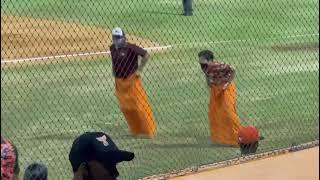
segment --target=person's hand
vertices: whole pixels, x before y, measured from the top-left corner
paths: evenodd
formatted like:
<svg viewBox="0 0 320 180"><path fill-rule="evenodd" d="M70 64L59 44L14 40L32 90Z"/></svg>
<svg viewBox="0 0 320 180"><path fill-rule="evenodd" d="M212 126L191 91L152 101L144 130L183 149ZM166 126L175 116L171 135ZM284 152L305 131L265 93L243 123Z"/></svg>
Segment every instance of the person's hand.
<svg viewBox="0 0 320 180"><path fill-rule="evenodd" d="M210 89L212 85L212 83L213 81L208 78L207 79L207 84Z"/></svg>
<svg viewBox="0 0 320 180"><path fill-rule="evenodd" d="M141 76L141 72L138 68L135 72L136 77L137 76Z"/></svg>
<svg viewBox="0 0 320 180"><path fill-rule="evenodd" d="M226 83L222 86L223 91L224 90L226 90L229 84L229 82L228 82Z"/></svg>

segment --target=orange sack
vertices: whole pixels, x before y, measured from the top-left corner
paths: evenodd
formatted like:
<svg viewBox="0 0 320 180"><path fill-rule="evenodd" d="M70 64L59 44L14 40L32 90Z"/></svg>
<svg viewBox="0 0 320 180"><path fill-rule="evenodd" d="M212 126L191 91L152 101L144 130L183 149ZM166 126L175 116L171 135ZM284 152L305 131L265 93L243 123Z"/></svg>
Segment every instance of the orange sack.
<svg viewBox="0 0 320 180"><path fill-rule="evenodd" d="M142 135L146 135L150 138L154 137L156 133L156 125L153 113L146 94L143 87L141 77L138 75L134 74L125 79L115 78L116 86L116 95L119 102L120 108L123 113L125 117L132 135L135 136Z"/></svg>
<svg viewBox="0 0 320 180"><path fill-rule="evenodd" d="M212 141L216 143L230 145L238 145L238 133L240 129L240 120L237 114L236 109L236 87L234 83L235 82L231 82L225 90L218 86L212 86L210 91L209 114L208 112L209 117L209 121L210 133Z"/></svg>

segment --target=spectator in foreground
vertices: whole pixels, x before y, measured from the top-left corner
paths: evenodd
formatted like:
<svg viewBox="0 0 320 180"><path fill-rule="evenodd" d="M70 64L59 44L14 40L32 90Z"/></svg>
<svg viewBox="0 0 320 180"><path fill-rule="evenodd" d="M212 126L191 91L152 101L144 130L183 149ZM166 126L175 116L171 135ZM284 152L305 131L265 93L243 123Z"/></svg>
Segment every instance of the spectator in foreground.
<svg viewBox="0 0 320 180"><path fill-rule="evenodd" d="M257 149L258 149L259 141L260 140L264 139L265 138L261 136L260 138L259 134L259 130L256 127L252 126L248 126L246 127L241 127L241 129L239 131L238 138L238 142L240 147L241 155L247 155L251 154L256 153Z"/></svg>
<svg viewBox="0 0 320 180"><path fill-rule="evenodd" d="M102 132L88 132L81 135L77 138L73 142L71 150L69 154L69 160L72 166L73 171L75 180L115 180L120 175L116 167L117 164L123 161L131 161L134 157L134 153L125 151L119 149L108 135Z"/></svg>
<svg viewBox="0 0 320 180"><path fill-rule="evenodd" d="M48 170L46 166L42 164L36 163L32 163L34 164L29 165L25 171L24 178L23 180L47 180L48 178Z"/></svg>
<svg viewBox="0 0 320 180"><path fill-rule="evenodd" d="M19 176L19 175L18 154L17 149L11 142L1 136L1 180L17 180Z"/></svg>

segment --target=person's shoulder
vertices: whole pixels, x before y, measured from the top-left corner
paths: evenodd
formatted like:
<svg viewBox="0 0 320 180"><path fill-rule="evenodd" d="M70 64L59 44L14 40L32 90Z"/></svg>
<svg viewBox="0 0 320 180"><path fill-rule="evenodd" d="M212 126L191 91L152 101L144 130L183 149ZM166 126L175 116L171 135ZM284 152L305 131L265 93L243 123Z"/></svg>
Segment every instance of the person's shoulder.
<svg viewBox="0 0 320 180"><path fill-rule="evenodd" d="M208 69L207 67L208 71L216 71L221 69L221 63L216 61L213 61L208 63Z"/></svg>
<svg viewBox="0 0 320 180"><path fill-rule="evenodd" d="M131 44L127 44L127 47L132 51L140 55L145 55L147 52L144 48L139 46L135 44L129 43Z"/></svg>
<svg viewBox="0 0 320 180"><path fill-rule="evenodd" d="M128 41L127 46L128 48L137 49L137 48L141 48L141 49L143 48L133 43L129 43Z"/></svg>
<svg viewBox="0 0 320 180"><path fill-rule="evenodd" d="M133 43L129 43L128 41L127 46L129 48L139 48L139 46Z"/></svg>
<svg viewBox="0 0 320 180"><path fill-rule="evenodd" d="M207 65L211 68L216 69L228 69L232 66L230 64L220 61L212 61L214 62L211 62Z"/></svg>
<svg viewBox="0 0 320 180"><path fill-rule="evenodd" d="M220 66L218 65L222 66L220 65L225 65L226 63L222 61L214 59L216 60L213 61L209 63L215 66Z"/></svg>

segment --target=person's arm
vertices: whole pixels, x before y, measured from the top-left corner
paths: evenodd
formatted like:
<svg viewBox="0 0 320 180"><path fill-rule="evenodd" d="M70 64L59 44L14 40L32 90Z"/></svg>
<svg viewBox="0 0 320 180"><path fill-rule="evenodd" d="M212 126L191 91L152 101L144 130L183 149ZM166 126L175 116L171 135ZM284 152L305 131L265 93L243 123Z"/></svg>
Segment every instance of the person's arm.
<svg viewBox="0 0 320 180"><path fill-rule="evenodd" d="M211 87L211 82L209 78L210 77L205 76L208 88L209 87Z"/></svg>
<svg viewBox="0 0 320 180"><path fill-rule="evenodd" d="M149 59L150 56L149 53L146 52L144 56L142 56L142 57L139 64L138 71L141 72L142 72L143 69Z"/></svg>
<svg viewBox="0 0 320 180"><path fill-rule="evenodd" d="M227 77L223 77L226 79L223 79L223 82L227 82L223 85L222 89L225 90L232 81L234 79L235 75L235 69L231 66L229 66Z"/></svg>
<svg viewBox="0 0 320 180"><path fill-rule="evenodd" d="M15 155L16 153L16 158L14 168L14 175L13 180L18 180L19 178L20 169L19 164L19 160L18 156L19 158L18 151L15 145L12 145L14 150Z"/></svg>
<svg viewBox="0 0 320 180"><path fill-rule="evenodd" d="M142 71L146 64L150 56L148 52L144 49L138 46L134 45L130 45L130 46L136 54L140 57L141 57L140 61L138 58L138 67L137 71L140 72Z"/></svg>
<svg viewBox="0 0 320 180"><path fill-rule="evenodd" d="M231 70L230 71L230 80L232 81L234 79L235 75L235 71L234 67L230 66Z"/></svg>
<svg viewBox="0 0 320 180"><path fill-rule="evenodd" d="M217 72L211 71L214 69L210 69L208 73L208 71L205 72L205 75L207 82L208 87L210 88L217 85L219 80L219 78L217 78L217 74L218 76Z"/></svg>
<svg viewBox="0 0 320 180"><path fill-rule="evenodd" d="M114 78L115 76L115 70L113 66L112 67L112 74Z"/></svg>

